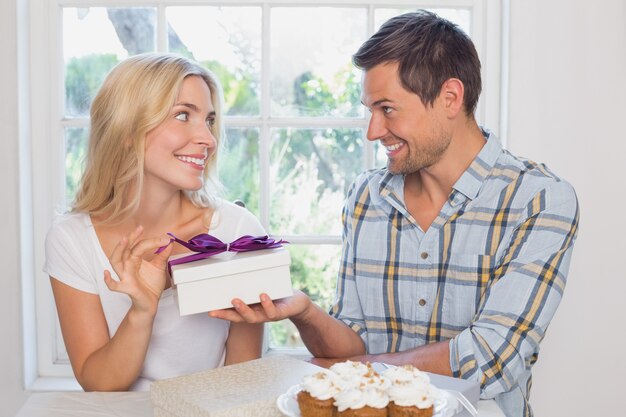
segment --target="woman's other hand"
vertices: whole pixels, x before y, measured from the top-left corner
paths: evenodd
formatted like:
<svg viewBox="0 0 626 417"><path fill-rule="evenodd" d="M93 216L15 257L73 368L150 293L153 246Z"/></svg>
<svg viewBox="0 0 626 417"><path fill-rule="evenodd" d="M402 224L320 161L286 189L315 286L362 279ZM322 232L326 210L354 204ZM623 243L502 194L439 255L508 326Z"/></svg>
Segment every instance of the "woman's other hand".
<svg viewBox="0 0 626 417"><path fill-rule="evenodd" d="M147 255L152 254L160 247L166 245L171 241L167 238L155 238L138 240L144 230L140 225L129 235L122 238L108 258L120 281L112 278L110 271L105 270L104 279L107 286L111 291L127 294L132 299L133 307L140 311L156 314L158 302L167 282L167 261L172 249L171 245L148 261L144 259Z"/></svg>

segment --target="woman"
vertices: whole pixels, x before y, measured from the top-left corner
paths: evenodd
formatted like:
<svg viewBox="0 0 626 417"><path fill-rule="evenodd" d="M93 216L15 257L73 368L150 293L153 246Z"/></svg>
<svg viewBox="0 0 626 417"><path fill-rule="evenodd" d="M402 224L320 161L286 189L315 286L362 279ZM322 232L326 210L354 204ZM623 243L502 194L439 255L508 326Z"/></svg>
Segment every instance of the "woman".
<svg viewBox="0 0 626 417"><path fill-rule="evenodd" d="M124 60L109 73L93 102L86 168L71 212L59 218L49 232L46 241L46 271L50 277L64 340L75 376L86 391L148 390L150 381L253 359L260 356L263 331L262 325L233 324L201 314L179 317L167 272L167 257L186 250L175 245L155 256L156 249L169 243L167 231L186 240L200 233L209 233L228 243L244 234L265 235L262 226L248 211L207 193L207 184L217 185L214 175L221 130L221 89L215 77L196 63L182 57L160 54L144 54Z"/></svg>

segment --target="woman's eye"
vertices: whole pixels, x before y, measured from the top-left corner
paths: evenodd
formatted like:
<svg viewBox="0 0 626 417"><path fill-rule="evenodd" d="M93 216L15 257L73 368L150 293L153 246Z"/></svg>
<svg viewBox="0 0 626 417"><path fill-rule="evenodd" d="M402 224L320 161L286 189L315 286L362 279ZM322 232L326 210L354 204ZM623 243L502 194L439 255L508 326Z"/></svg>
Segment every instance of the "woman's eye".
<svg viewBox="0 0 626 417"><path fill-rule="evenodd" d="M207 126L212 127L214 126L216 121L215 122L215 118L208 118L206 121Z"/></svg>
<svg viewBox="0 0 626 417"><path fill-rule="evenodd" d="M176 113L175 117L177 120L182 121L187 121L189 117L189 114L186 112L181 112L177 114Z"/></svg>

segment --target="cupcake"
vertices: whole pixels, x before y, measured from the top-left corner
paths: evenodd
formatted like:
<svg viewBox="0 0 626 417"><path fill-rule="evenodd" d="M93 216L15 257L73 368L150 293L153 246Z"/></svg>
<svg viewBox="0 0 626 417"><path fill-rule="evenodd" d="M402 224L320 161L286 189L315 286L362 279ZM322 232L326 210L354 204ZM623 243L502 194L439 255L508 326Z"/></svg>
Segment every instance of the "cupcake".
<svg viewBox="0 0 626 417"><path fill-rule="evenodd" d="M434 413L434 402L438 395L438 391L430 382L428 375L420 371L412 365L403 365L405 366L386 369L383 375L391 382L388 391L389 400L388 411L389 417L431 417Z"/></svg>
<svg viewBox="0 0 626 417"><path fill-rule="evenodd" d="M334 383L336 376L333 372L323 371L315 374L304 377L301 383L302 390L297 394L297 400L302 417L333 417L335 411L333 395L339 390Z"/></svg>
<svg viewBox="0 0 626 417"><path fill-rule="evenodd" d="M386 417L389 400L387 391L390 386L389 380L375 372L371 367L365 366L366 372L363 374L363 368L350 364L344 367L339 367L343 374L338 379L337 383L339 390L335 395L335 400L334 404L337 408L336 417ZM347 375L352 372L351 376Z"/></svg>
<svg viewBox="0 0 626 417"><path fill-rule="evenodd" d="M361 376L366 374L371 371L371 367L360 362L357 362L348 360L343 362L338 362L332 365L329 369L336 374L342 379L350 379L354 377Z"/></svg>

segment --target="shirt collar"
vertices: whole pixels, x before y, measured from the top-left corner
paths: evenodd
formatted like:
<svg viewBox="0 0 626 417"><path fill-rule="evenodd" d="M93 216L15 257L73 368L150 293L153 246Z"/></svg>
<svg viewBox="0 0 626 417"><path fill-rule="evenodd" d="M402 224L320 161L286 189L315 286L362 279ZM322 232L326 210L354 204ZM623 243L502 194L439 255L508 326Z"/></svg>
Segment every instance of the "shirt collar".
<svg viewBox="0 0 626 417"><path fill-rule="evenodd" d="M494 166L503 149L499 140L493 133L488 130L481 128L486 143L467 169L461 176L453 186L453 195L455 190L461 193L470 199L474 199L477 195L485 179ZM385 169L379 183L379 196L386 197L393 193L397 196L403 196L404 180L404 175L393 175ZM460 196L451 195L452 200L457 200Z"/></svg>
<svg viewBox="0 0 626 417"><path fill-rule="evenodd" d="M482 129L483 135L485 137L486 143L467 169L461 176L453 186L453 189L461 193L470 199L474 199L477 195L485 179L494 166L503 149L499 139L490 131Z"/></svg>

